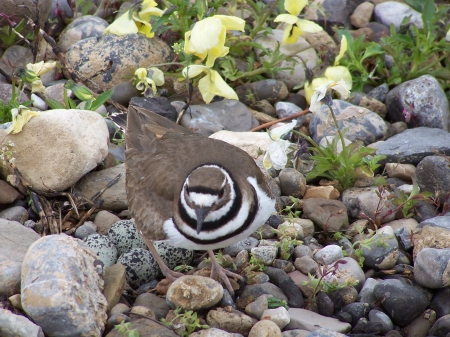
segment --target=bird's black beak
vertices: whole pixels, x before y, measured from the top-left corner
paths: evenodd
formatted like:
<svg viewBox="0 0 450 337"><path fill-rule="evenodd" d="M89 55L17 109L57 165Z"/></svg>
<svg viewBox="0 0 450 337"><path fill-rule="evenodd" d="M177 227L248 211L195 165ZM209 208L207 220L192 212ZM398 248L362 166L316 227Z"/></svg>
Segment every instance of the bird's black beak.
<svg viewBox="0 0 450 337"><path fill-rule="evenodd" d="M196 229L198 235L199 234L202 228L204 221L210 210L210 207L199 207L201 208L196 208L195 211L197 219L197 225Z"/></svg>

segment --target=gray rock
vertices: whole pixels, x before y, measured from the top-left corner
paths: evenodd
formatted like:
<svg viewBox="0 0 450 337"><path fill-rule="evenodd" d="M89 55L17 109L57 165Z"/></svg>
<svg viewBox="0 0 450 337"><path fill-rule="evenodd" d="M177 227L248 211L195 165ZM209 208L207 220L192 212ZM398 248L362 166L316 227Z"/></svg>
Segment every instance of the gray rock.
<svg viewBox="0 0 450 337"><path fill-rule="evenodd" d="M381 305L384 310L392 320L394 324L403 327L410 323L424 311L428 305L428 299L420 290L397 279L381 280L374 288L374 296L377 301L381 301Z"/></svg>
<svg viewBox="0 0 450 337"><path fill-rule="evenodd" d="M83 195L90 198L104 188L120 174L122 175L116 183L104 191L100 198L102 200L101 209L120 211L127 209L128 207L126 196L125 183L125 167L123 163L103 170L90 172L79 181L77 185L77 190Z"/></svg>
<svg viewBox="0 0 450 337"><path fill-rule="evenodd" d="M342 307L342 311L349 313L352 317L352 321L351 322L352 326L355 326L360 319L367 316L368 313L370 309L368 303L355 302L347 305L343 308Z"/></svg>
<svg viewBox="0 0 450 337"><path fill-rule="evenodd" d="M450 217L446 216L435 216L437 217L430 218L419 223L418 227L416 228L423 228L426 226L439 227L443 229L450 230Z"/></svg>
<svg viewBox="0 0 450 337"><path fill-rule="evenodd" d="M448 158L441 156L435 156L437 155L425 157L417 166L416 173L417 182L420 188L420 191L424 191L431 192L433 196L438 196L440 201L443 203L448 196L447 195L448 191L450 191L450 171Z"/></svg>
<svg viewBox="0 0 450 337"><path fill-rule="evenodd" d="M270 309L266 309L261 316L262 320L269 320L277 324L280 329L282 329L290 322L290 318L288 312L285 308L281 306L281 307Z"/></svg>
<svg viewBox="0 0 450 337"><path fill-rule="evenodd" d="M450 331L450 315L446 315L444 316L439 318L432 326L428 334L431 336L446 336Z"/></svg>
<svg viewBox="0 0 450 337"><path fill-rule="evenodd" d="M442 154L450 155L450 133L444 130L440 129L424 127L416 127L418 128L409 129L382 142L377 142L375 146L377 150L375 154L386 155L387 158L379 162L383 164L387 162L404 163L408 163L416 165L425 157L435 155L435 150Z"/></svg>
<svg viewBox="0 0 450 337"><path fill-rule="evenodd" d="M306 191L306 178L297 170L293 168L285 168L280 171L279 176L281 195L286 196L291 196L297 198L303 197Z"/></svg>
<svg viewBox="0 0 450 337"><path fill-rule="evenodd" d="M379 310L373 309L369 311L368 317L371 322L377 322L381 323L382 328L381 328L380 332L385 335L388 331L393 330L394 327L392 321L387 314Z"/></svg>
<svg viewBox="0 0 450 337"><path fill-rule="evenodd" d="M293 115L302 111L303 109L296 105L296 104L289 102L277 102L275 105L277 115L279 119ZM297 117L297 126L301 126L305 120L306 119L306 115L302 115L302 116Z"/></svg>
<svg viewBox="0 0 450 337"><path fill-rule="evenodd" d="M30 245L41 237L31 229L24 226L17 222L0 219L0 248L0 296L10 296L20 292L21 270L23 259Z"/></svg>
<svg viewBox="0 0 450 337"><path fill-rule="evenodd" d="M363 286L360 291L358 297L358 301L364 303L372 304L375 300L373 293L374 288L378 283L378 281L372 278L367 278L363 285Z"/></svg>
<svg viewBox="0 0 450 337"><path fill-rule="evenodd" d="M189 113L185 113L182 118L180 124L185 127L197 130L197 132L208 136L220 130L239 131L247 131L259 125L259 124L244 104L238 101L225 99L219 102L201 105L194 105L190 106Z"/></svg>
<svg viewBox="0 0 450 337"><path fill-rule="evenodd" d="M366 108L378 114L380 117L385 118L387 113L387 109L385 104L370 96L363 93L357 92L353 92L350 97L349 102L355 105Z"/></svg>
<svg viewBox="0 0 450 337"><path fill-rule="evenodd" d="M346 206L342 201L318 198L311 198L304 201L303 209L304 215L320 228L326 231L335 232L347 228L349 223Z"/></svg>
<svg viewBox="0 0 450 337"><path fill-rule="evenodd" d="M92 37L102 37L104 32L105 28L109 25L107 21L97 16L91 15L84 15L72 21L61 33L59 37L58 45L61 49L62 52L66 52L72 44L84 39Z"/></svg>
<svg viewBox="0 0 450 337"><path fill-rule="evenodd" d="M321 291L317 293L315 300L317 305L318 313L321 315L328 317L332 317L334 314L334 304L330 297L329 297L325 292Z"/></svg>
<svg viewBox="0 0 450 337"><path fill-rule="evenodd" d="M443 288L437 289L437 290L434 294L429 306L429 308L433 310L438 318L450 314L450 306L447 304L450 303L450 287L445 287Z"/></svg>
<svg viewBox="0 0 450 337"><path fill-rule="evenodd" d="M86 222L76 229L75 234L74 234L76 238L83 240L84 239L88 236L96 233L97 228L95 224L94 223L90 221L86 221Z"/></svg>
<svg viewBox="0 0 450 337"><path fill-rule="evenodd" d="M255 82L244 84L239 86L235 88L235 91L239 97L239 101L246 105L250 105L253 101L257 101L266 100L272 103L288 98L289 91L286 85L283 81L279 81L272 79L268 79ZM252 95L252 99L248 96L250 92Z"/></svg>
<svg viewBox="0 0 450 337"><path fill-rule="evenodd" d="M388 108L387 116L389 120L395 122L402 121L406 121L410 128L417 127L426 127L443 129L448 132L450 110L448 100L439 82L433 77L429 75L424 75L420 77L403 83L397 86L388 93L386 99L386 104ZM404 110L405 108L411 116L409 120L405 119Z"/></svg>
<svg viewBox="0 0 450 337"><path fill-rule="evenodd" d="M17 45L12 45L5 50L1 56L0 61L2 65L2 70L9 75L12 76L14 69L22 68L26 68L26 64L33 63L33 55L31 49L23 46Z"/></svg>
<svg viewBox="0 0 450 337"><path fill-rule="evenodd" d="M339 259L336 267L336 273L335 280L338 284L342 284L350 278L352 278L358 282L353 286L358 291L361 289L365 281L365 276L364 272L361 268L356 260L350 257L344 257ZM330 265L327 267L331 267Z"/></svg>
<svg viewBox="0 0 450 337"><path fill-rule="evenodd" d="M282 337L282 333L279 324L275 324L277 323L272 320L272 318L267 318L269 319L264 319L256 323L251 329L248 335L250 337Z"/></svg>
<svg viewBox="0 0 450 337"><path fill-rule="evenodd" d="M367 145L375 142L385 137L387 133L387 128L386 124L382 118L374 112L362 107L356 106L341 100L333 100L334 105L332 106L340 129L344 131L344 137L353 142L359 140L363 142ZM309 131L311 136L315 142L319 143L322 138L328 136L333 136L337 134L337 130L330 113L328 106L322 105L318 112L314 113L309 125Z"/></svg>
<svg viewBox="0 0 450 337"><path fill-rule="evenodd" d="M333 263L343 257L343 253L342 250L340 246L331 244L326 246L317 252L314 256L315 261L321 264L322 265L328 265Z"/></svg>
<svg viewBox="0 0 450 337"><path fill-rule="evenodd" d="M231 333L235 333L242 334L247 336L249 334L250 330L257 322L257 320L248 316L237 310L230 308L217 308L217 309L209 311L206 318L207 324L214 328L218 328L227 331Z"/></svg>
<svg viewBox="0 0 450 337"><path fill-rule="evenodd" d="M304 255L304 256L296 258L294 264L297 270L301 271L304 274L310 274L314 275L317 271L319 266L317 262L311 257L308 255Z"/></svg>
<svg viewBox="0 0 450 337"><path fill-rule="evenodd" d="M348 0L326 0L321 3L321 9L314 7L308 8L306 19L308 20L312 20L317 23L325 29L330 36L333 36L333 27L344 27L347 29L351 29L350 18L351 13L355 10L356 6L361 2L357 2Z"/></svg>
<svg viewBox="0 0 450 337"><path fill-rule="evenodd" d="M268 309L268 298L273 296L272 295L268 295L264 294L264 295L259 296L256 300L248 304L245 308L245 312L249 315L259 320L261 317L264 311Z"/></svg>
<svg viewBox="0 0 450 337"><path fill-rule="evenodd" d="M408 332L411 336L423 337L431 335L429 333L431 326L435 323L436 319L436 313L430 309L426 309L420 316L416 318L403 329ZM388 336L392 331L385 336ZM391 337L397 337L396 335ZM400 337L402 336L397 336Z"/></svg>
<svg viewBox="0 0 450 337"><path fill-rule="evenodd" d="M148 250L141 248L133 248L120 255L117 261L126 267L126 279L128 284L134 289L140 288L140 286L153 280L156 278L160 270L158 265L152 254Z"/></svg>
<svg viewBox="0 0 450 337"><path fill-rule="evenodd" d="M288 298L288 305L291 307L299 308L304 306L304 302L303 297L301 292L292 280L285 271L275 268L271 267L267 267L265 273L269 276L271 283L272 283L279 287Z"/></svg>
<svg viewBox="0 0 450 337"><path fill-rule="evenodd" d="M334 318L328 317L323 316L311 311L304 309L294 308L290 308L288 311L290 315L291 320L289 324L285 327L286 330L295 329L302 329L310 331L315 331L318 327L328 329L337 332L345 334L351 330L351 324L342 322ZM314 336L327 336L325 335L311 335ZM339 335L330 335L333 336L341 336Z"/></svg>
<svg viewBox="0 0 450 337"><path fill-rule="evenodd" d="M169 305L167 304L166 300L152 293L143 293L138 296L135 301L134 306L143 306L153 310L158 320L166 317L170 309Z"/></svg>
<svg viewBox="0 0 450 337"><path fill-rule="evenodd" d="M102 293L103 285L103 279L97 274L94 264L96 258L95 254L81 245L80 241L64 235L50 235L40 239L32 244L28 250L23 262L22 269L21 295L22 305L25 312L35 323L41 327L45 334L50 336L101 335L107 318L106 311L106 299Z"/></svg>
<svg viewBox="0 0 450 337"><path fill-rule="evenodd" d="M93 234L86 237L84 241L89 248L94 251L97 256L103 263L105 268L112 266L116 262L118 255L117 249L115 245L111 241L108 236L103 236L99 234Z"/></svg>
<svg viewBox="0 0 450 337"><path fill-rule="evenodd" d="M384 102L387 94L389 92L389 88L387 84L385 82L377 87L371 90L367 95L381 102Z"/></svg>
<svg viewBox="0 0 450 337"><path fill-rule="evenodd" d="M44 337L44 334L41 328L22 315L14 315L11 311L1 308L0 309L0 335L3 337Z"/></svg>
<svg viewBox="0 0 450 337"><path fill-rule="evenodd" d="M320 328L316 330L305 335L303 336L306 337L343 337L347 336L343 334L329 329L324 328Z"/></svg>
<svg viewBox="0 0 450 337"><path fill-rule="evenodd" d="M399 251L398 242L393 231L389 226L386 226L381 229L372 237L367 239L363 239L361 245L362 254L364 258L364 266L371 268L376 268L384 270L392 268L396 263L398 256L398 249Z"/></svg>
<svg viewBox="0 0 450 337"><path fill-rule="evenodd" d="M18 223L24 224L28 219L28 213L26 209L24 207L20 206L14 206L6 209L0 212L0 218L11 221L20 222Z"/></svg>
<svg viewBox="0 0 450 337"><path fill-rule="evenodd" d="M395 213L394 211L396 207L389 199L385 198L380 202L379 196L377 195L378 187L373 186L364 188L356 187L347 189L342 193L341 198L342 201L345 205L350 216L355 219L360 218L360 214L362 213L371 218L374 218L375 214L377 214L377 221L384 223L391 221L395 219Z"/></svg>
<svg viewBox="0 0 450 337"><path fill-rule="evenodd" d="M242 250L251 251L251 249L258 246L259 242L259 240L253 237L248 237L248 238L224 248L224 254L227 254L233 257L236 257L238 253L242 251ZM273 236L272 237L274 236L273 230L272 232Z"/></svg>
<svg viewBox="0 0 450 337"><path fill-rule="evenodd" d="M133 248L139 248L146 249L147 247L144 241L137 231L134 224L134 220L120 220L112 225L108 232L108 236L111 241L116 247L119 255L124 253Z"/></svg>
<svg viewBox="0 0 450 337"><path fill-rule="evenodd" d="M450 249L423 248L417 255L414 262L414 274L416 282L424 287L433 289L446 287L450 285L450 272L448 262L450 259Z"/></svg>
<svg viewBox="0 0 450 337"><path fill-rule="evenodd" d="M423 28L423 23L421 18L421 14L406 4L393 1L386 1L388 2L380 3L374 7L374 15L375 21L379 22L389 27L392 23L397 30L399 29L402 21L405 17L411 16L410 23L414 24L418 28Z"/></svg>
<svg viewBox="0 0 450 337"><path fill-rule="evenodd" d="M276 298L280 300L288 302L288 298L287 297L280 288L273 284L268 282L265 283L249 285L247 285L242 292L240 296L241 298L245 298L247 296L252 296L253 298L257 298L262 295L264 294L271 295Z"/></svg>

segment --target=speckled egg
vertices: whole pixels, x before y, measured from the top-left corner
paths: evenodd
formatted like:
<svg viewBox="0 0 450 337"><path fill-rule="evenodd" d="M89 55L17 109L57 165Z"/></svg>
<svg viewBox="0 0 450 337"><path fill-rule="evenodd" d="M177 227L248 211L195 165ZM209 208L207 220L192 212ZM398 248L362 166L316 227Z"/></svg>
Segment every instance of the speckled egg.
<svg viewBox="0 0 450 337"><path fill-rule="evenodd" d="M116 263L117 258L118 254L117 249L114 244L110 241L109 237L98 234L91 234L83 240L90 249L93 250L98 257L100 261L102 261L104 265L104 269Z"/></svg>
<svg viewBox="0 0 450 337"><path fill-rule="evenodd" d="M192 262L194 251L186 249L173 246L169 244L165 241L154 241L154 245L157 251L161 257L168 267L172 270L177 266L184 264L189 264Z"/></svg>
<svg viewBox="0 0 450 337"><path fill-rule="evenodd" d="M159 267L156 261L152 255L148 250L140 248L133 248L128 251L120 256L117 262L120 263L126 267L126 278L127 282L133 289L137 289L143 284L147 283L156 278L159 271Z"/></svg>
<svg viewBox="0 0 450 337"><path fill-rule="evenodd" d="M147 247L145 243L141 237L136 230L133 220L120 220L112 225L108 232L108 237L112 241L117 248L119 256L133 248L139 248L146 249Z"/></svg>

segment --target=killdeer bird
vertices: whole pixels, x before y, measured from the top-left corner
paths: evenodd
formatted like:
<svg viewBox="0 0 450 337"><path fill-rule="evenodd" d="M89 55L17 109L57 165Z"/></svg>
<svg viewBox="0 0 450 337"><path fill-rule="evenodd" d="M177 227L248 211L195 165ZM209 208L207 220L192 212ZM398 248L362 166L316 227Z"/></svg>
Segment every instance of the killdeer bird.
<svg viewBox="0 0 450 337"><path fill-rule="evenodd" d="M126 169L126 186L129 209L134 219L137 230L143 237L165 276L173 279L183 274L171 271L164 263L157 253L153 245L153 240L167 240L173 246L195 250L207 250L212 262L211 274L218 274L229 291L233 293L232 287L226 274L242 279L242 277L223 269L217 261L213 253L213 249L223 248L246 238L263 224L274 210L275 199L272 195L265 177L254 161L246 152L229 144L194 133L157 114L138 107L130 106L127 119L125 163Z"/></svg>

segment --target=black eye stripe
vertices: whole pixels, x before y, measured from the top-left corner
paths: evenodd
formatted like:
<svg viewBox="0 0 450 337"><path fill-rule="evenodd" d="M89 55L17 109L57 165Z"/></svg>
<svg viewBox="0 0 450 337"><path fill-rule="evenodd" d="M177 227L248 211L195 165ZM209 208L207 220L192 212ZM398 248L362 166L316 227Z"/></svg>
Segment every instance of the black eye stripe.
<svg viewBox="0 0 450 337"><path fill-rule="evenodd" d="M221 192L221 190L209 188L210 187L200 186L195 186L191 187L188 187L188 193L195 193L204 194L215 195L219 195Z"/></svg>

